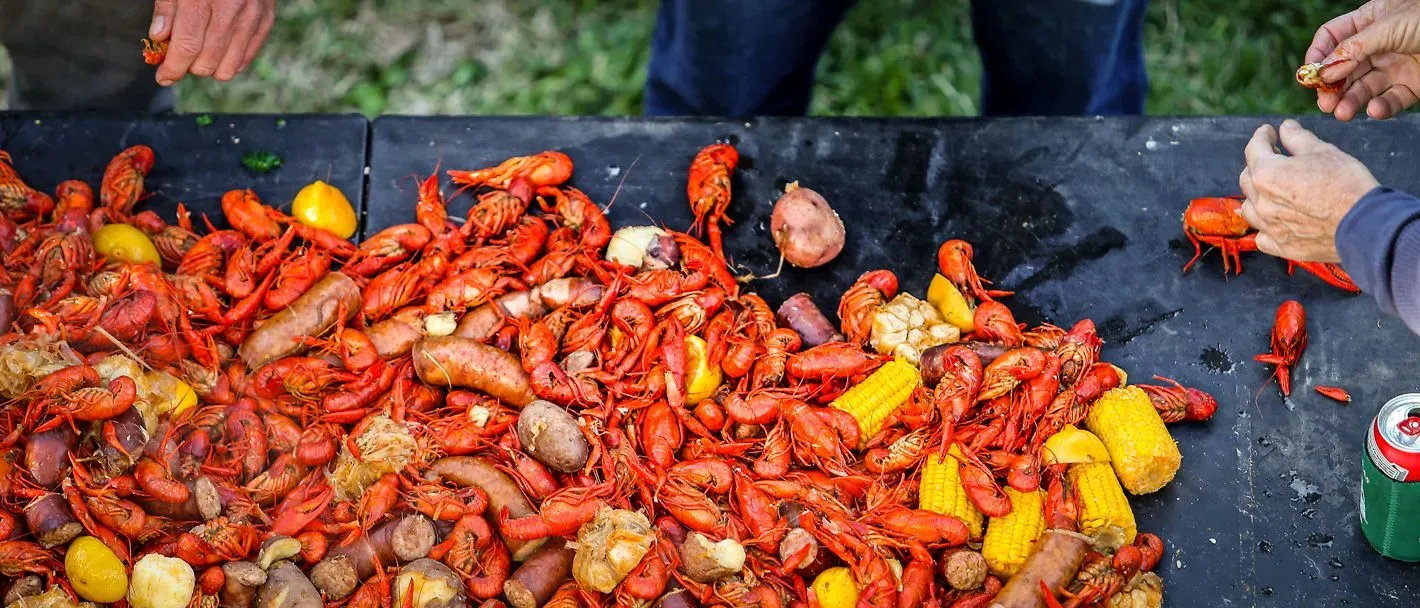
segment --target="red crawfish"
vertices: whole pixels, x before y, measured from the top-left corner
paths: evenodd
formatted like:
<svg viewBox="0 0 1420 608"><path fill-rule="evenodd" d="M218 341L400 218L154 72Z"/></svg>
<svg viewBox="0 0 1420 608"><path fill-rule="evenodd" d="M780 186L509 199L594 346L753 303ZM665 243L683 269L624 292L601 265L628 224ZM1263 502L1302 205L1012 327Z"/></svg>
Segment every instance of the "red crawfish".
<svg viewBox="0 0 1420 608"><path fill-rule="evenodd" d="M842 332L852 344L860 345L867 341L870 335L873 317L877 309L895 296L898 289L898 279L890 270L874 270L865 273L842 295L837 312L840 319Z"/></svg>
<svg viewBox="0 0 1420 608"><path fill-rule="evenodd" d="M1277 379L1284 397L1289 396L1291 388L1291 368L1296 365L1307 345L1308 339L1306 328L1305 311L1301 303L1295 300L1287 300L1278 307L1271 337L1271 352L1254 356L1255 360L1261 363L1277 366L1274 375Z"/></svg>
<svg viewBox="0 0 1420 608"><path fill-rule="evenodd" d="M566 154L555 151L545 151L534 155L509 158L497 166L471 171L451 170L447 172L453 182L470 188L484 185L505 190L515 178L525 178L533 187L556 186L567 181L571 176L573 169L572 160Z"/></svg>
<svg viewBox="0 0 1420 608"><path fill-rule="evenodd" d="M938 250L937 257L939 272L959 289L962 293L973 297L981 301L991 301L995 298L1011 296L1013 292L985 289L983 285L991 282L981 278L977 273L973 261L974 254L972 246L964 240L952 239L943 243Z"/></svg>
<svg viewBox="0 0 1420 608"><path fill-rule="evenodd" d="M160 41L156 41L146 38L142 40L144 47L142 53L146 64L151 65L161 65L165 60L168 49L169 41L165 40Z"/></svg>
<svg viewBox="0 0 1420 608"><path fill-rule="evenodd" d="M0 150L0 209L9 212L17 212L29 217L37 217L48 213L56 207L53 199L48 195L33 188L24 182L12 166L12 160L7 152Z"/></svg>
<svg viewBox="0 0 1420 608"><path fill-rule="evenodd" d="M1191 200L1183 215L1184 234L1195 247L1195 254L1184 267L1185 274L1202 255L1201 243L1205 243L1220 249L1223 256L1225 273L1231 270L1238 274L1242 272L1241 253L1257 251L1256 233L1241 214L1242 197L1231 196L1227 197L1204 197ZM1349 292L1356 293L1360 291L1349 275L1338 264L1287 260L1289 275L1297 266L1309 272L1331 285Z"/></svg>
<svg viewBox="0 0 1420 608"><path fill-rule="evenodd" d="M1047 358L1041 350L1030 348L1018 348L1007 352L994 360L985 367L980 391L975 399L979 402L1003 396L1015 389L1020 383L1040 375L1046 368Z"/></svg>
<svg viewBox="0 0 1420 608"><path fill-rule="evenodd" d="M1351 397L1345 389L1339 387L1319 385L1315 387L1316 392L1334 400L1344 403L1350 403Z"/></svg>
<svg viewBox="0 0 1420 608"><path fill-rule="evenodd" d="M1215 399L1209 394L1196 388L1186 387L1171 379L1154 375L1154 379L1172 384L1169 386L1164 386L1141 384L1137 386L1148 394L1156 410L1158 410L1165 423L1174 423L1182 421L1201 421L1209 419L1216 412L1218 405Z"/></svg>
<svg viewBox="0 0 1420 608"><path fill-rule="evenodd" d="M1336 59L1329 62L1317 62L1304 64L1297 69L1295 76L1297 83L1304 87L1317 90L1324 93L1336 93L1341 91L1347 83L1346 79L1337 82L1329 83L1322 79L1321 72L1326 68L1343 63L1347 59Z"/></svg>
<svg viewBox="0 0 1420 608"><path fill-rule="evenodd" d="M711 248L719 259L724 259L722 243L721 224L727 225L733 223L726 215L731 199L731 176L739 161L739 153L732 145L725 143L716 143L707 146L697 153L690 166L687 192L691 208L696 218L690 230L691 234L708 236Z"/></svg>
<svg viewBox="0 0 1420 608"><path fill-rule="evenodd" d="M1235 267L1237 274L1241 272L1240 253L1257 251L1256 234L1241 213L1242 197L1204 197L1192 199L1183 213L1184 234L1195 247L1195 254L1184 267L1185 274L1202 255L1201 242L1217 247L1222 251L1225 273Z"/></svg>
<svg viewBox="0 0 1420 608"><path fill-rule="evenodd" d="M154 152L150 147L143 145L136 145L122 151L111 160L107 167L101 184L100 195L101 205L124 217L130 215L133 208L144 195L144 179L154 165Z"/></svg>

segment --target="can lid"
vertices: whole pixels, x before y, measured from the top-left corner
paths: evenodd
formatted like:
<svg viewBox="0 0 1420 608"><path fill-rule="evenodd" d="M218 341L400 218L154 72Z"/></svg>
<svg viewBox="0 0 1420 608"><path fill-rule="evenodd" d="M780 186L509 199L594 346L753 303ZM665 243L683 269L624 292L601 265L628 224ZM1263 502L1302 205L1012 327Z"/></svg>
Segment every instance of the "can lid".
<svg viewBox="0 0 1420 608"><path fill-rule="evenodd" d="M1393 448L1412 454L1412 457L1420 456L1420 393L1409 393L1396 396L1383 405L1373 423L1378 439L1382 439Z"/></svg>
<svg viewBox="0 0 1420 608"><path fill-rule="evenodd" d="M1412 447L1420 443L1420 416L1410 415L1397 424L1398 435L1396 437L1397 441L1407 446Z"/></svg>

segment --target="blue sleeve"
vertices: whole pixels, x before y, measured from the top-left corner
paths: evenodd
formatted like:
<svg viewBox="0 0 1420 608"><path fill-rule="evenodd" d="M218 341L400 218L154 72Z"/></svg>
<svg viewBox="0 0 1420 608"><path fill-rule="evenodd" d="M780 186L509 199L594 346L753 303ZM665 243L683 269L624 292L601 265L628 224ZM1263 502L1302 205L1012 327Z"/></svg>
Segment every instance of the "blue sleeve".
<svg viewBox="0 0 1420 608"><path fill-rule="evenodd" d="M1383 311L1399 316L1411 330L1420 333L1420 220L1420 199L1405 193L1379 186L1363 196L1338 225L1335 241L1344 268L1363 291L1374 296Z"/></svg>

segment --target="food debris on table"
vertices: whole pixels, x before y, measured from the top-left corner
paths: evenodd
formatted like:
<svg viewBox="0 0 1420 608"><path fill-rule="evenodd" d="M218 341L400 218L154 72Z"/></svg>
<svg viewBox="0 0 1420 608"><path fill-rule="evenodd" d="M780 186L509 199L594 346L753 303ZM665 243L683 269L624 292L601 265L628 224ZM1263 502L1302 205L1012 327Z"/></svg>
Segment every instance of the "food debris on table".
<svg viewBox="0 0 1420 608"><path fill-rule="evenodd" d="M195 122L197 126L202 127L206 127L212 125L214 122L214 118L209 114L204 114L196 117Z"/></svg>
<svg viewBox="0 0 1420 608"><path fill-rule="evenodd" d="M976 273L969 242L944 241L926 298L903 291L893 270L869 269L838 299L836 328L806 293L776 309L733 274L720 249L738 152L719 142L694 155L686 196L697 218L691 234L666 227L635 227L614 233L600 205L571 185L572 159L553 150L450 176L476 198L464 221L451 221L437 172L411 197L412 219L351 244L356 225L345 196L320 181L307 187L288 216L237 183L220 200L228 230L196 225L183 207L173 222L139 206L155 152L137 145L115 156L95 194L82 180L65 181L52 195L32 188L0 155L0 242L8 291L0 296L0 390L15 406L0 410L0 531L0 571L17 578L11 597L130 603L133 607L391 605L395 600L425 607L589 605L761 606L1054 606L1159 606L1163 539L1139 529L1127 496L1156 492L1181 473L1181 454L1166 425L1209 419L1218 407L1211 395L1176 383L1130 386L1125 371L1100 359L1101 340L1088 318L1064 327L1018 324L1002 292ZM257 173L280 167L276 154L248 151L242 163ZM834 260L836 244L811 250L813 265Z"/></svg>
<svg viewBox="0 0 1420 608"><path fill-rule="evenodd" d="M241 158L242 165L251 171L260 174L268 173L280 167L282 163L282 159L277 154L266 151L250 151L243 154Z"/></svg>

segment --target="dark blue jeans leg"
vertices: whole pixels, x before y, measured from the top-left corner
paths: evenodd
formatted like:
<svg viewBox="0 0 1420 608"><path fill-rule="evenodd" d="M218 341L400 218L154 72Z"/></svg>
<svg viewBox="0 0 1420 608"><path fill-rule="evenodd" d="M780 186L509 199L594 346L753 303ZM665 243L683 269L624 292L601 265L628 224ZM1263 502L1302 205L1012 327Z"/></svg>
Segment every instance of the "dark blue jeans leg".
<svg viewBox="0 0 1420 608"><path fill-rule="evenodd" d="M1147 0L972 0L972 24L983 61L982 114L990 116L1037 115L1142 115L1148 86L1142 48L1142 26Z"/></svg>
<svg viewBox="0 0 1420 608"><path fill-rule="evenodd" d="M645 114L652 115L743 117L758 115L801 115L807 112L817 62L829 38L855 0L662 0L654 35L645 93Z"/></svg>

